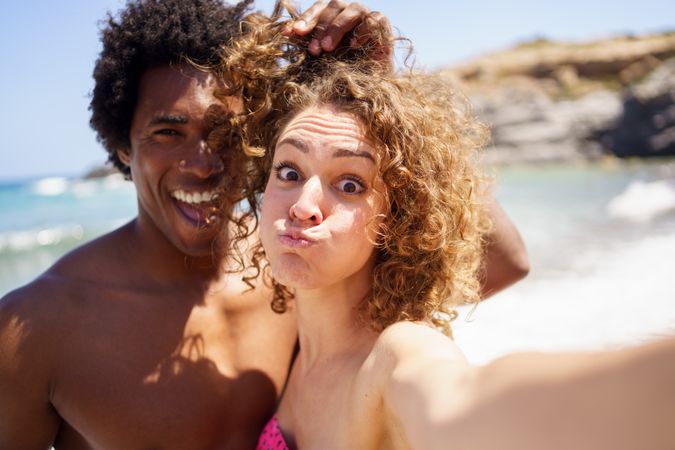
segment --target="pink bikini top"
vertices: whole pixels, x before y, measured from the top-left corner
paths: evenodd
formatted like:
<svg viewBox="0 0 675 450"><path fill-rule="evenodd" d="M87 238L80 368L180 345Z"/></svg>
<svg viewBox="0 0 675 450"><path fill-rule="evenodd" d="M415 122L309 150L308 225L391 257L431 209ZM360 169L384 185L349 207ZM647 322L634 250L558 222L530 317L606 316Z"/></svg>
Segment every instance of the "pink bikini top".
<svg viewBox="0 0 675 450"><path fill-rule="evenodd" d="M266 424L259 438L256 450L289 450L289 449L285 441L278 424L277 416L275 413L272 418Z"/></svg>

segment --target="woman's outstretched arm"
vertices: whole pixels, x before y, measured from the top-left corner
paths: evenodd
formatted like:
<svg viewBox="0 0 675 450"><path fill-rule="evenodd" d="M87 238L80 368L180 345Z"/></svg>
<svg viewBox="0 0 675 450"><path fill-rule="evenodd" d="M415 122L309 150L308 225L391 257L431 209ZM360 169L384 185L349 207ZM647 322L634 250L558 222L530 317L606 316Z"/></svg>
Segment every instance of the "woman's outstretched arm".
<svg viewBox="0 0 675 450"><path fill-rule="evenodd" d="M392 372L384 390L385 404L402 428L413 449L438 449L457 448L514 450L541 449L637 449L672 450L675 445L675 338L621 350L595 353L557 354L534 353L509 355L483 367L471 367L458 356L453 343L442 336L410 328L401 328L388 337L392 346Z"/></svg>

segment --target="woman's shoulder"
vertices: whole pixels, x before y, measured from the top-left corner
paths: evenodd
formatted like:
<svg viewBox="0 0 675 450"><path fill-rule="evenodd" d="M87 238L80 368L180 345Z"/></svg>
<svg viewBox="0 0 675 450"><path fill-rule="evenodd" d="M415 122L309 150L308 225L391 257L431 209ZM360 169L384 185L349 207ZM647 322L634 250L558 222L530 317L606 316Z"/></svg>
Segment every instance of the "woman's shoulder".
<svg viewBox="0 0 675 450"><path fill-rule="evenodd" d="M420 367L437 362L439 363L457 365L458 368L467 366L468 364L464 355L453 340L431 325L423 322L402 321L393 324L384 329L378 337L371 353L372 360L376 361L379 367L390 375L399 368L410 366L416 366Z"/></svg>
<svg viewBox="0 0 675 450"><path fill-rule="evenodd" d="M473 370L454 341L432 326L421 322L398 322L388 327L379 335L372 352L382 404L387 412L384 426L389 430L398 430L411 442L426 442L427 433L426 418L443 413L453 414L465 404L465 391L466 381L470 380ZM429 448L424 445L417 445L421 448Z"/></svg>
<svg viewBox="0 0 675 450"><path fill-rule="evenodd" d="M378 338L375 345L374 351L380 351L384 352L392 357L407 357L411 356L420 357L426 356L441 355L456 357L463 357L463 355L453 340L429 323L423 322L401 321L393 324L384 329Z"/></svg>

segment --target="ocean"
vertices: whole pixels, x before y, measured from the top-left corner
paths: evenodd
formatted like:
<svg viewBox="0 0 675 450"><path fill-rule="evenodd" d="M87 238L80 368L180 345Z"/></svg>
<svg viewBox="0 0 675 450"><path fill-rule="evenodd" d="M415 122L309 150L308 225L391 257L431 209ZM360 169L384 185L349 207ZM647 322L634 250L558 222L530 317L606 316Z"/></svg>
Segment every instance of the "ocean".
<svg viewBox="0 0 675 450"><path fill-rule="evenodd" d="M85 180L54 177L31 180L0 183L0 296L28 282L46 269L61 256L71 249L117 227L130 220L136 213L135 191L132 184L119 176L111 176L106 178Z"/></svg>
<svg viewBox="0 0 675 450"><path fill-rule="evenodd" d="M598 350L633 344L675 333L675 160L639 162L609 160L596 163L501 167L495 169L495 195L522 233L530 255L531 273L525 280L475 307L463 307L453 326L456 340L471 362L484 363L512 351ZM119 226L133 218L137 209L133 185L116 175L101 179L84 180L55 177L0 184L0 296L30 281L70 249Z"/></svg>

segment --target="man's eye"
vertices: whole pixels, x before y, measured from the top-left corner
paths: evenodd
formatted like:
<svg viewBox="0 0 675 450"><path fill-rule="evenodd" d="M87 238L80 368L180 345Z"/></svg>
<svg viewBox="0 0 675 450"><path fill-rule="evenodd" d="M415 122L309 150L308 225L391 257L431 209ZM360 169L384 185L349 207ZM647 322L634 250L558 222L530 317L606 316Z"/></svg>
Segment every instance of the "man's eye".
<svg viewBox="0 0 675 450"><path fill-rule="evenodd" d="M168 136L178 136L179 134L176 130L172 129L160 129L158 130L153 133L157 135Z"/></svg>
<svg viewBox="0 0 675 450"><path fill-rule="evenodd" d="M283 166L276 169L277 173L277 177L281 180L288 181L298 181L300 177L298 172L294 169L287 166Z"/></svg>
<svg viewBox="0 0 675 450"><path fill-rule="evenodd" d="M345 193L350 194L357 194L362 192L366 189L361 182L357 180L349 178L346 178L339 181L336 185L337 189Z"/></svg>

